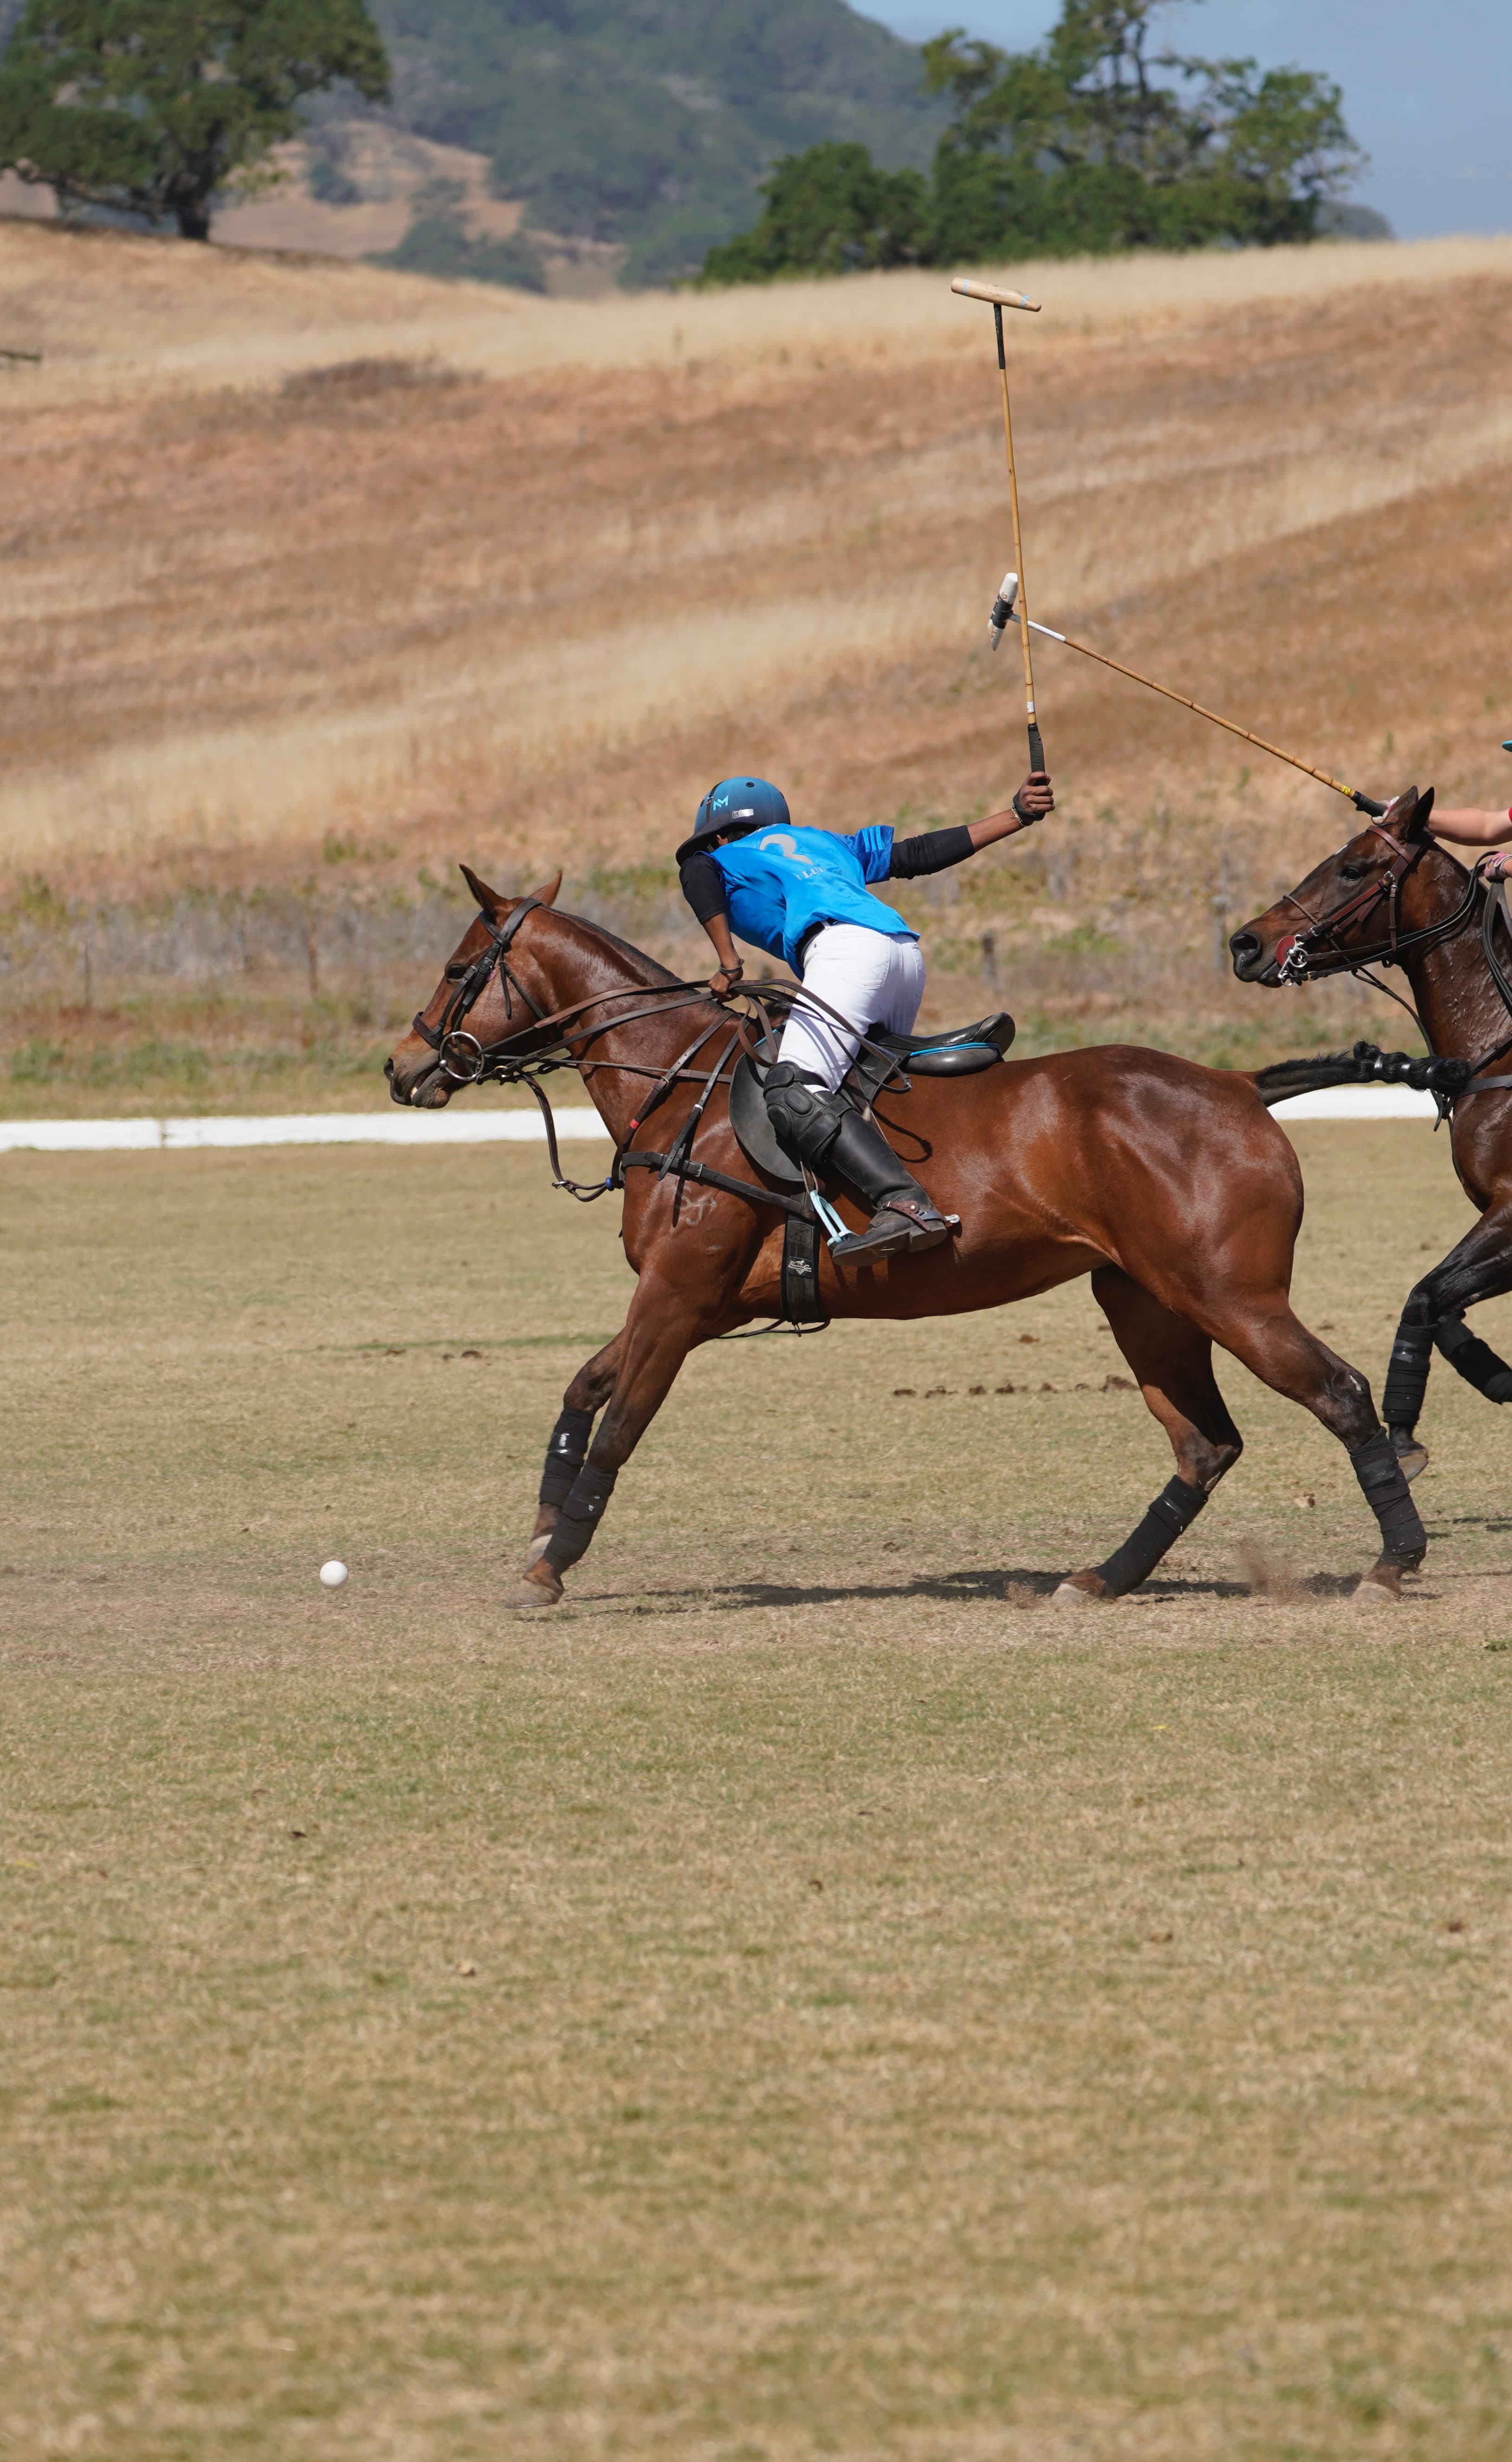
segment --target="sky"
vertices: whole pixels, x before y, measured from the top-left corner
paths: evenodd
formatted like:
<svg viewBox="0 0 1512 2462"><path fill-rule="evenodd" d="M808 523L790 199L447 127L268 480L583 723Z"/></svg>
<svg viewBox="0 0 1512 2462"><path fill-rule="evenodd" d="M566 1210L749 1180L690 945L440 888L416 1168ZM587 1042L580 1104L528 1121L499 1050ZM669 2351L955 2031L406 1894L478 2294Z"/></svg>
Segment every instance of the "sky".
<svg viewBox="0 0 1512 2462"><path fill-rule="evenodd" d="M1512 230L1512 0L1174 0L1157 29L1176 49L1207 56L1254 55L1264 68L1293 64L1329 75L1342 86L1347 123L1372 162L1351 197L1384 213L1400 238L1458 232ZM955 22L1006 49L1027 49L1040 40L1060 13L1055 0L967 0L931 11L909 0L854 0L864 12L916 41Z"/></svg>

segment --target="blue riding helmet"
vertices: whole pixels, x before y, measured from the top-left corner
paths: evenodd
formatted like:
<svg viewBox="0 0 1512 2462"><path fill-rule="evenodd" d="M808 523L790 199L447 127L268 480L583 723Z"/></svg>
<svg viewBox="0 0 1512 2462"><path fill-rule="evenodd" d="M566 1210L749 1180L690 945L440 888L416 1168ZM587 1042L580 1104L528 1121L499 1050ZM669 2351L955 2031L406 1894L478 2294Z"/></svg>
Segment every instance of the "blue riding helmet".
<svg viewBox="0 0 1512 2462"><path fill-rule="evenodd" d="M791 827L788 804L780 790L765 779L737 776L721 781L699 802L693 834L677 849L675 860L680 864L710 838L724 833L743 835L764 827Z"/></svg>

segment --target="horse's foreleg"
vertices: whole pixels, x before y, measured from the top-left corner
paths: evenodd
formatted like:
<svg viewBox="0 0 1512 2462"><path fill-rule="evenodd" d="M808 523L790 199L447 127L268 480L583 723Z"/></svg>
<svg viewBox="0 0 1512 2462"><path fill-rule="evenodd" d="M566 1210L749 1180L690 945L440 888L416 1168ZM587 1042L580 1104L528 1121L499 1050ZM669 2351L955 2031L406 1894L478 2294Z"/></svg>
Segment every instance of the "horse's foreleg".
<svg viewBox="0 0 1512 2462"><path fill-rule="evenodd" d="M560 1504L546 1542L502 1604L513 1608L553 1605L563 1596L563 1575L585 1554L608 1502L619 1472L671 1388L688 1351L722 1322L718 1307L703 1309L666 1281L645 1272L624 1328L610 1350L616 1352L611 1395L597 1431Z"/></svg>
<svg viewBox="0 0 1512 2462"><path fill-rule="evenodd" d="M1118 1268L1105 1267L1091 1275L1092 1285L1126 1359L1138 1380L1148 1407L1170 1436L1177 1472L1121 1546L1104 1564L1070 1576L1056 1594L1069 1599L1120 1597L1145 1580L1205 1504L1209 1495L1242 1452L1242 1440L1213 1377L1210 1338L1194 1324L1161 1305Z"/></svg>
<svg viewBox="0 0 1512 2462"><path fill-rule="evenodd" d="M528 1568L541 1558L587 1455L594 1419L613 1393L624 1329L579 1370L563 1396L563 1406L549 1442L539 1493L537 1517L526 1563Z"/></svg>
<svg viewBox="0 0 1512 2462"><path fill-rule="evenodd" d="M1407 1476L1412 1477L1426 1464L1427 1452L1415 1439L1415 1423L1423 1404L1433 1350L1436 1347L1459 1375L1494 1403L1512 1401L1512 1370L1461 1322L1465 1308L1512 1288L1512 1201L1504 1199L1491 1206L1472 1231L1410 1292L1393 1345L1383 1398L1383 1414Z"/></svg>
<svg viewBox="0 0 1512 2462"><path fill-rule="evenodd" d="M1368 1381L1354 1367L1332 1352L1296 1318L1284 1292L1275 1292L1262 1302L1251 1301L1237 1318L1215 1328L1225 1347L1272 1389L1304 1405L1347 1448L1354 1473L1380 1529L1381 1553L1359 1586L1362 1595L1399 1594L1403 1573L1417 1569L1426 1552L1426 1537L1391 1438L1376 1417Z"/></svg>
<svg viewBox="0 0 1512 2462"><path fill-rule="evenodd" d="M1424 1404L1437 1328L1432 1322L1420 1324L1413 1313L1405 1308L1391 1350L1382 1401L1382 1413L1396 1455L1409 1480L1426 1467L1428 1452L1415 1436L1416 1423Z"/></svg>

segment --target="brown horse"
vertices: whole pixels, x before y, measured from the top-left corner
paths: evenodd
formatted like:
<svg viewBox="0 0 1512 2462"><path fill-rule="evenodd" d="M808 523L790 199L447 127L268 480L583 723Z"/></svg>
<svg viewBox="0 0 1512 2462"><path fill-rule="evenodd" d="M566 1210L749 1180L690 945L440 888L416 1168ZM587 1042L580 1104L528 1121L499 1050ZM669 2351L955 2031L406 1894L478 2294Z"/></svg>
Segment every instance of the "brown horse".
<svg viewBox="0 0 1512 2462"><path fill-rule="evenodd" d="M1137 1047L1111 1047L992 1066L975 1078L925 1078L880 1100L878 1114L940 1209L960 1216L960 1236L934 1251L840 1271L824 1256L820 1294L831 1315L900 1320L996 1307L1086 1274L1176 1459L1177 1473L1128 1539L1102 1565L1071 1573L1056 1596L1107 1600L1147 1577L1240 1455L1242 1441L1212 1374L1215 1339L1273 1389L1307 1408L1345 1447L1380 1528L1381 1555L1360 1585L1362 1596L1393 1594L1425 1553L1424 1533L1363 1376L1298 1321L1287 1297L1303 1196L1294 1152L1245 1077ZM748 1193L647 1169L625 1175L622 1243L639 1281L623 1329L573 1377L550 1445L533 1544L508 1606L554 1605L566 1571L585 1551L617 1477L693 1347L778 1312L782 1231L791 1197L757 1178L728 1122L726 1075L738 1015L592 923L551 910L561 875L524 900L501 896L463 867L480 908L428 1004L386 1065L396 1101L443 1105L457 1083L487 1072L519 1078L552 1051L577 1066L616 1149L616 1185L625 1157L651 1143L674 1155L700 1101L699 1166L744 1183ZM832 1192L853 1220L860 1214L842 1186ZM655 1095L654 1139L640 1133Z"/></svg>
<svg viewBox="0 0 1512 2462"><path fill-rule="evenodd" d="M1512 981L1507 972L1508 937L1503 895L1463 868L1427 828L1435 797L1412 788L1316 868L1287 895L1231 937L1236 976L1269 988L1379 964L1401 966L1432 1060L1415 1070L1453 1102L1451 1148L1455 1170L1480 1220L1410 1292L1393 1344L1382 1406L1398 1458L1413 1477L1429 1458L1415 1436L1436 1347L1475 1388L1498 1403L1512 1399L1512 1371L1462 1324L1464 1309L1512 1287L1512 1075L1485 1075L1494 1063L1512 1069ZM1300 1091L1307 1064L1295 1064L1290 1070ZM1312 1082L1326 1082L1326 1062Z"/></svg>

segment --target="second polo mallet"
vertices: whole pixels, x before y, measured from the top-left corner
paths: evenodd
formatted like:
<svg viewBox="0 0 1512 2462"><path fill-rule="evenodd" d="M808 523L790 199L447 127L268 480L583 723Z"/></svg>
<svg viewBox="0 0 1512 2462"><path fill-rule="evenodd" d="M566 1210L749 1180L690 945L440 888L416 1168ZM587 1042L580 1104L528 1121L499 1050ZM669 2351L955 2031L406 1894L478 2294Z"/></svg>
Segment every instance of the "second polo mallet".
<svg viewBox="0 0 1512 2462"><path fill-rule="evenodd" d="M1031 629L1188 709L1316 780L1347 798L1363 813L1374 817L1384 815L1387 806L1212 710L1189 697L1165 686L1080 641L1035 621ZM995 651L1006 625L1018 611L1022 621L1022 593L1018 574L1006 572L989 617L989 643Z"/></svg>
<svg viewBox="0 0 1512 2462"><path fill-rule="evenodd" d="M1040 304L1020 293L1004 290L969 278L957 276L950 285L954 293L993 306L1010 499L1014 554L1020 578L1017 610L1026 698L1030 771L1043 772L1046 767L1044 749L1037 719L1028 619L1022 577L1024 560L1006 366L1003 314L1004 307L1040 313Z"/></svg>

